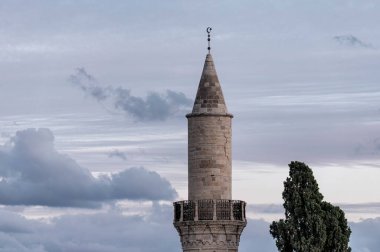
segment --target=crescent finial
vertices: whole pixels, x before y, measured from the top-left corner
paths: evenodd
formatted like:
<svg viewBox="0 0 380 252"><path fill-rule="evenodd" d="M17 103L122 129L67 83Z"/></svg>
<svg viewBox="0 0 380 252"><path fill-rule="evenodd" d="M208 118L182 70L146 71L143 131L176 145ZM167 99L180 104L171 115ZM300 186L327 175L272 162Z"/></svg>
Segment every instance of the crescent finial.
<svg viewBox="0 0 380 252"><path fill-rule="evenodd" d="M210 40L210 35L212 28L211 27L207 27L206 31L208 34L208 49L207 47L209 54L210 52L211 48L210 45L211 38Z"/></svg>

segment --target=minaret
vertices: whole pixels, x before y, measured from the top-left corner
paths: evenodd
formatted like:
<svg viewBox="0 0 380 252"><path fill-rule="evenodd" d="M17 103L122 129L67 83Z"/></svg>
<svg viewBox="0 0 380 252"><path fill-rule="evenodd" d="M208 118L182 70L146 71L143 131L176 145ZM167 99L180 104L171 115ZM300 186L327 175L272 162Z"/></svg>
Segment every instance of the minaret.
<svg viewBox="0 0 380 252"><path fill-rule="evenodd" d="M231 193L232 186L231 179L232 170L231 161L231 124L232 114L228 113L221 88L210 51L209 45L207 54L192 112L186 115L188 122L188 200L184 201L174 202L174 225L180 235L183 252L203 251L212 252L237 252L241 233L246 225L245 210L245 201L232 200ZM207 28L209 44L211 28Z"/></svg>

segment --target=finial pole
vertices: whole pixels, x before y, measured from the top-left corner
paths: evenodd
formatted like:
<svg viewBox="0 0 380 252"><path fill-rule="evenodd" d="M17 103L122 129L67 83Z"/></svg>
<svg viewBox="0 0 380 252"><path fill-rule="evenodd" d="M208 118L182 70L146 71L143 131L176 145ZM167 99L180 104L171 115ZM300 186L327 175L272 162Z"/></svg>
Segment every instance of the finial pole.
<svg viewBox="0 0 380 252"><path fill-rule="evenodd" d="M210 37L210 33L212 29L211 27L207 27L206 31L208 34L208 49L207 47L209 55L210 53L211 48L210 45L210 39L211 41Z"/></svg>

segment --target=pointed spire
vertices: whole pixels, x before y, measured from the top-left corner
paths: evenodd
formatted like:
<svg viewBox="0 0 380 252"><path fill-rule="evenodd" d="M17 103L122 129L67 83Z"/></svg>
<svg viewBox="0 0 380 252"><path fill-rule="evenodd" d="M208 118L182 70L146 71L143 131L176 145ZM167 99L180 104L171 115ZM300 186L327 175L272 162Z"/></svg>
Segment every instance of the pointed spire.
<svg viewBox="0 0 380 252"><path fill-rule="evenodd" d="M220 85L211 54L207 54L197 93L192 112L189 116L200 115L216 115L233 116L228 113L221 87Z"/></svg>

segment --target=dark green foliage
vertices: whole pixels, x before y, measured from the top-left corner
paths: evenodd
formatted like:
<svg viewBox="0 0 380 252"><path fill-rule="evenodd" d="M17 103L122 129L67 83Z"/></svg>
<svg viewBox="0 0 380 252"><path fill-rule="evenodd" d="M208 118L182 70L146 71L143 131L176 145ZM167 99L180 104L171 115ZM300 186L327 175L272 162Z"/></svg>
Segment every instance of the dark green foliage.
<svg viewBox="0 0 380 252"><path fill-rule="evenodd" d="M285 218L271 224L270 227L270 232L276 240L276 245L279 251L284 252L347 252L351 251L348 245L349 238L351 231L347 224L344 213L340 208L323 201L323 195L319 192L319 188L311 169L304 163L295 161L289 164L290 169L289 176L284 183L284 190L282 195L284 200Z"/></svg>
<svg viewBox="0 0 380 252"><path fill-rule="evenodd" d="M351 231L347 224L347 220L346 219L343 211L338 207L334 206L327 202L322 202L321 206L324 213L324 217L328 239L327 238L324 248L326 249L323 251L351 251L351 248L348 247L349 238L351 233Z"/></svg>

